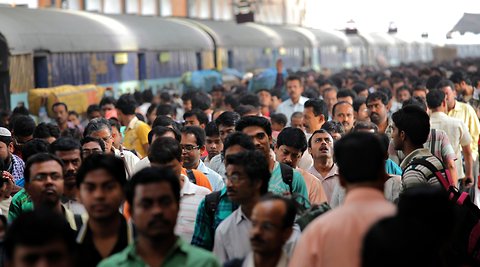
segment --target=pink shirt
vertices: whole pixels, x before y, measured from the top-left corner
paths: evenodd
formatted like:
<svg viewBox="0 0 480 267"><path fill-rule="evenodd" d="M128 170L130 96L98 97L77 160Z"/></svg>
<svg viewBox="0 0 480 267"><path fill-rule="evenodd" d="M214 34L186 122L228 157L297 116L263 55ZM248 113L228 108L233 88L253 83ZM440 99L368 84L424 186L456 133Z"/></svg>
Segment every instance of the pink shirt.
<svg viewBox="0 0 480 267"><path fill-rule="evenodd" d="M350 190L347 194L343 205L321 216L310 224L303 233L301 238L296 247L290 262L290 267L328 266L337 267L355 267L360 265L361 248L364 236L371 226L376 222L384 217L393 216L396 211L396 207L387 201L382 192L376 189L365 187L361 187Z"/></svg>

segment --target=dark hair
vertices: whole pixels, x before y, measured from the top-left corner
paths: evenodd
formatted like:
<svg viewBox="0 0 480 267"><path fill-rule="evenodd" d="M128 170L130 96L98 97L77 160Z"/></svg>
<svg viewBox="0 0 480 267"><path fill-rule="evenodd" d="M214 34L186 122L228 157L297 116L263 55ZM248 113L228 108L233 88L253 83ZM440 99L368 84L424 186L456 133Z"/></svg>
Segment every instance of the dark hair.
<svg viewBox="0 0 480 267"><path fill-rule="evenodd" d="M227 105L229 105L233 108L231 109L236 109L240 104L239 105L238 97L233 94L227 94L225 97L224 102Z"/></svg>
<svg viewBox="0 0 480 267"><path fill-rule="evenodd" d="M55 152L60 151L66 151L77 150L77 149L81 152L82 150L81 145L79 141L70 137L61 137L58 139L50 144L49 151L50 149L50 153L55 154Z"/></svg>
<svg viewBox="0 0 480 267"><path fill-rule="evenodd" d="M259 203L263 202L274 201L281 201L285 206L285 208L286 212L284 217L282 220L283 224L283 228L289 228L293 227L295 220L297 212L297 209L295 203L292 199L286 198L282 196L271 193L266 193L259 201Z"/></svg>
<svg viewBox="0 0 480 267"><path fill-rule="evenodd" d="M428 93L426 97L427 103L429 108L432 109L440 107L445 99L445 93L441 90L437 90L432 90Z"/></svg>
<svg viewBox="0 0 480 267"><path fill-rule="evenodd" d="M328 118L328 109L327 105L323 100L317 99L311 99L307 101L306 101L304 105L304 108L312 108L314 115L318 117L318 116L323 115L326 121Z"/></svg>
<svg viewBox="0 0 480 267"><path fill-rule="evenodd" d="M190 92L185 92L181 97L182 101L191 101L193 97L193 95L197 92L193 91L188 91Z"/></svg>
<svg viewBox="0 0 480 267"><path fill-rule="evenodd" d="M278 135L276 144L277 148L283 145L297 149L304 153L307 148L307 141L304 132L298 128L287 127L282 130Z"/></svg>
<svg viewBox="0 0 480 267"><path fill-rule="evenodd" d="M313 88L309 88L303 92L302 95L302 96L306 97L310 99L318 99L320 96L319 92L315 89Z"/></svg>
<svg viewBox="0 0 480 267"><path fill-rule="evenodd" d="M183 116L184 120L185 120L190 117L195 116L197 120L198 120L200 124L205 124L205 125L209 122L208 117L202 110L198 109L193 109L190 111L185 112Z"/></svg>
<svg viewBox="0 0 480 267"><path fill-rule="evenodd" d="M90 142L94 142L98 143L101 148L102 152L105 152L105 142L101 139L90 136L88 136L84 138L80 141L80 143L83 148L83 145Z"/></svg>
<svg viewBox="0 0 480 267"><path fill-rule="evenodd" d="M92 171L102 169L109 173L114 179L114 180L120 184L122 188L125 186L127 179L125 171L124 163L122 159L114 155L104 154L93 154L88 157L84 159L77 173L76 178L76 183L78 188L82 184L87 174Z"/></svg>
<svg viewBox="0 0 480 267"><path fill-rule="evenodd" d="M175 138L178 142L181 142L181 134L177 129L173 129L168 127L162 126L155 126L148 134L148 143L151 144L152 140L154 135L158 136L162 136L166 133L168 132L172 132L174 134Z"/></svg>
<svg viewBox="0 0 480 267"><path fill-rule="evenodd" d="M142 97L144 101L144 102L148 102L149 103L153 101L153 93L151 89L147 89L142 92Z"/></svg>
<svg viewBox="0 0 480 267"><path fill-rule="evenodd" d="M353 131L354 132L358 132L362 130L374 130L375 133L379 132L378 131L378 126L375 124L371 122L367 121L357 121L354 126Z"/></svg>
<svg viewBox="0 0 480 267"><path fill-rule="evenodd" d="M392 119L399 131L404 131L411 143L417 146L422 146L426 142L430 132L430 123L428 114L423 110L419 107L414 105L407 105L393 114Z"/></svg>
<svg viewBox="0 0 480 267"><path fill-rule="evenodd" d="M396 94L397 94L402 91L407 91L411 94L412 91L411 90L408 86L404 85L405 86L402 86L398 88L397 87Z"/></svg>
<svg viewBox="0 0 480 267"><path fill-rule="evenodd" d="M58 106L64 106L64 107L66 111L67 112L68 112L68 108L66 104L62 102L57 102L53 104L52 107L52 111L54 111L54 109Z"/></svg>
<svg viewBox="0 0 480 267"><path fill-rule="evenodd" d="M449 78L449 80L453 82L455 84L459 84L463 81L464 82L468 85L471 85L471 82L469 77L466 72L462 71L455 71Z"/></svg>
<svg viewBox="0 0 480 267"><path fill-rule="evenodd" d="M348 89L342 89L337 92L337 99L343 97L350 97L352 98L352 102L357 96L357 95L355 91Z"/></svg>
<svg viewBox="0 0 480 267"><path fill-rule="evenodd" d="M217 126L223 125L228 127L235 126L241 118L239 114L235 112L227 111L225 112L223 112L215 121L215 122Z"/></svg>
<svg viewBox="0 0 480 267"><path fill-rule="evenodd" d="M166 104L160 104L158 105L157 106L156 115L158 116L163 115L167 116L169 115L171 116L176 115L176 109L172 106L174 105Z"/></svg>
<svg viewBox="0 0 480 267"><path fill-rule="evenodd" d="M335 121L327 121L322 125L321 129L323 129L330 133L332 136L332 133L338 133L342 135L346 132L345 131L343 124L339 122Z"/></svg>
<svg viewBox="0 0 480 267"><path fill-rule="evenodd" d="M272 123L276 123L284 126L282 127L285 127L286 126L288 121L286 115L282 113L274 113L270 115L270 118Z"/></svg>
<svg viewBox="0 0 480 267"><path fill-rule="evenodd" d="M100 106L96 104L91 104L93 105L89 105L86 112L88 117L89 117L93 114L91 113L97 112L101 113L101 109Z"/></svg>
<svg viewBox="0 0 480 267"><path fill-rule="evenodd" d="M338 102L335 104L334 105L332 108L332 114L335 115L335 113L337 106L342 105L347 105L351 107L352 107L352 111L353 109L353 105L348 102L344 101L339 101L341 102Z"/></svg>
<svg viewBox="0 0 480 267"><path fill-rule="evenodd" d="M255 150L255 146L251 138L247 135L241 132L233 132L227 136L224 143L223 154L225 154L225 151L230 147L236 145L238 145L247 150Z"/></svg>
<svg viewBox="0 0 480 267"><path fill-rule="evenodd" d="M122 95L121 95L117 102L115 107L123 113L123 114L128 115L135 115L135 111L137 104L137 103L133 95L129 94L124 94Z"/></svg>
<svg viewBox="0 0 480 267"><path fill-rule="evenodd" d="M110 124L108 120L104 118L95 118L90 121L85 128L83 135L85 137L89 136L94 132L101 131L99 130L107 129L111 135L112 131L112 129Z"/></svg>
<svg viewBox="0 0 480 267"><path fill-rule="evenodd" d="M352 89L357 95L363 91L368 90L368 87L366 83L362 82L358 82L356 83L355 83ZM338 98L338 95L337 96Z"/></svg>
<svg viewBox="0 0 480 267"><path fill-rule="evenodd" d="M29 115L29 111L26 107L22 105L23 106L18 106L13 109L12 113L12 117L16 116L17 115Z"/></svg>
<svg viewBox="0 0 480 267"><path fill-rule="evenodd" d="M48 153L49 149L49 143L46 141L42 139L35 138L25 143L25 144L22 149L22 153L23 161L25 162L32 156L39 153Z"/></svg>
<svg viewBox="0 0 480 267"><path fill-rule="evenodd" d="M69 117L71 115L77 116L75 117L79 118L79 115L76 111L72 110L73 111L69 111L68 113Z"/></svg>
<svg viewBox="0 0 480 267"><path fill-rule="evenodd" d="M101 107L103 107L105 105L111 104L115 106L116 106L116 100L112 97L103 97L100 102L99 105Z"/></svg>
<svg viewBox="0 0 480 267"><path fill-rule="evenodd" d="M427 104L426 104L424 99L420 97L411 97L410 99L406 100L402 103L402 107L404 107L408 105L415 105L419 107L423 110L427 111Z"/></svg>
<svg viewBox="0 0 480 267"><path fill-rule="evenodd" d="M181 131L182 134L192 134L195 136L196 142L199 147L203 147L205 144L205 138L206 138L204 129L201 128L197 126L185 126Z"/></svg>
<svg viewBox="0 0 480 267"><path fill-rule="evenodd" d="M358 97L354 99L353 104L354 105L352 105L355 112L358 112L360 108L363 104L366 104L366 98L364 97Z"/></svg>
<svg viewBox="0 0 480 267"><path fill-rule="evenodd" d="M291 116L291 120L294 118L303 118L303 112L297 111L295 112L293 112Z"/></svg>
<svg viewBox="0 0 480 267"><path fill-rule="evenodd" d="M455 86L452 81L445 79L441 80L437 83L437 84L435 88L438 89L442 90L445 87L449 87L452 89L450 90L455 90Z"/></svg>
<svg viewBox="0 0 480 267"><path fill-rule="evenodd" d="M256 116L247 116L242 118L238 122L236 126L236 131L240 132L244 129L251 126L256 126L262 128L269 137L271 137L272 133L271 125L267 118Z"/></svg>
<svg viewBox="0 0 480 267"><path fill-rule="evenodd" d="M374 134L368 133L357 132L346 135L336 142L334 149L334 154L339 170L339 174L345 179L347 183L361 183L373 181L377 181L384 178L385 168L385 155L383 151L383 146L379 139Z"/></svg>
<svg viewBox="0 0 480 267"><path fill-rule="evenodd" d="M255 150L249 150L226 156L226 165L233 165L242 166L249 179L252 183L256 181L261 181L262 183L260 190L260 195L265 195L268 191L268 186L271 174L269 169L269 165L267 160L264 155L260 152ZM252 164L253 161L256 164Z"/></svg>
<svg viewBox="0 0 480 267"><path fill-rule="evenodd" d="M173 119L169 117L164 115L159 115L161 116L157 116L152 124L152 128L154 128L158 126L162 126L166 127L171 126L177 129L178 131L178 129L177 125Z"/></svg>
<svg viewBox="0 0 480 267"><path fill-rule="evenodd" d="M220 135L219 130L216 124L213 121L206 124L205 131L206 137L219 137Z"/></svg>
<svg viewBox="0 0 480 267"><path fill-rule="evenodd" d="M438 88L437 85L442 79L442 77L437 75L433 75L435 76L430 76L427 80L425 84L425 86L428 90L432 90L433 89ZM454 88L453 86L452 89Z"/></svg>
<svg viewBox="0 0 480 267"><path fill-rule="evenodd" d="M247 114L254 112L258 112L258 108L255 107L251 105L242 105L244 104L240 105L235 109L235 112L239 114L242 117L246 115Z"/></svg>
<svg viewBox="0 0 480 267"><path fill-rule="evenodd" d="M55 161L61 165L63 171L64 166L63 161L59 158L56 156L49 153L39 153L29 157L25 165L24 174L24 179L27 184L30 180L30 174L31 176L30 170L32 165L34 164L46 162L51 161Z"/></svg>
<svg viewBox="0 0 480 267"><path fill-rule="evenodd" d="M55 241L61 241L68 251L75 251L76 246L75 239L75 234L63 216L47 209L39 208L35 208L35 211L26 211L20 214L12 223L9 227L5 237L4 247L5 251L5 258L7 262L12 261L17 247L22 246L40 248Z"/></svg>
<svg viewBox="0 0 480 267"><path fill-rule="evenodd" d="M379 91L371 93L370 93L367 98L366 101L367 104L372 101L379 100L386 106L388 104L389 100L388 96L383 92Z"/></svg>
<svg viewBox="0 0 480 267"><path fill-rule="evenodd" d="M331 134L329 132L324 129L321 129L314 131L308 140L308 144L307 142L309 148L311 148L311 144L313 136L316 134L323 133L328 134L331 138ZM332 138L333 140L333 137Z"/></svg>
<svg viewBox="0 0 480 267"><path fill-rule="evenodd" d="M165 182L169 184L171 189L178 206L180 203L180 185L179 178L174 172L171 168L147 167L134 174L132 178L127 182L126 189L126 197L127 201L130 205L130 207L133 211L134 207L133 200L135 196L135 190L138 185L144 185L156 183L160 183Z"/></svg>
<svg viewBox="0 0 480 267"><path fill-rule="evenodd" d="M239 101L241 105L250 105L256 108L258 108L261 106L260 103L259 97L255 94L249 93L242 96Z"/></svg>
<svg viewBox="0 0 480 267"><path fill-rule="evenodd" d="M121 128L121 125L118 119L113 117L109 119L108 118L108 123L112 128L115 127L119 132Z"/></svg>
<svg viewBox="0 0 480 267"><path fill-rule="evenodd" d="M165 164L168 163L175 159L177 159L180 163L182 160L182 149L180 144L177 140L167 137L159 137L153 141L149 150L148 157L151 163Z"/></svg>
<svg viewBox="0 0 480 267"><path fill-rule="evenodd" d="M211 100L208 94L204 93L205 92L197 91L193 96L191 100L192 108L193 109L199 109L203 111L204 111L210 108L211 104Z"/></svg>
<svg viewBox="0 0 480 267"><path fill-rule="evenodd" d="M209 92L223 92L221 93L225 92L225 88L221 85L213 85L212 88L213 89Z"/></svg>
<svg viewBox="0 0 480 267"><path fill-rule="evenodd" d="M30 116L22 115L19 115L15 116L13 121L12 124L13 133L15 136L22 137L27 137L33 135L34 132L36 127L35 122Z"/></svg>
<svg viewBox="0 0 480 267"><path fill-rule="evenodd" d="M294 75L289 75L286 80L286 82L293 81L297 80L300 84L302 87L302 80L300 76Z"/></svg>

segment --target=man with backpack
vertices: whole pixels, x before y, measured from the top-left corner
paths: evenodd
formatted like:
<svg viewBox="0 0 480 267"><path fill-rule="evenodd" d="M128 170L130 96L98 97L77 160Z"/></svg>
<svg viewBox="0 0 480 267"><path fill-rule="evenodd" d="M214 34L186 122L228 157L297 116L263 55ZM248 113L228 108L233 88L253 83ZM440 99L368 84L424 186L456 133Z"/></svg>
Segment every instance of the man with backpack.
<svg viewBox="0 0 480 267"><path fill-rule="evenodd" d="M402 180L402 190L417 186L426 184L437 187L441 186L440 182L435 178L435 174L426 165L432 165L438 171L445 173L445 169L442 162L430 152L429 148L424 148L423 145L426 141L430 132L430 119L427 113L419 107L414 105L407 105L392 115L393 125L392 138L395 150L401 150L406 156L399 166L403 169Z"/></svg>

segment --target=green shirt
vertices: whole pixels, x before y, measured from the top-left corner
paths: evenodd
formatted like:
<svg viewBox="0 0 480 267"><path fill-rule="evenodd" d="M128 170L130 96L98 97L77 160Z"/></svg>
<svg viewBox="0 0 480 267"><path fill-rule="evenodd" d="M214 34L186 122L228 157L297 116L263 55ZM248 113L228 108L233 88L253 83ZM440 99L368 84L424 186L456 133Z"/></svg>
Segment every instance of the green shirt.
<svg viewBox="0 0 480 267"><path fill-rule="evenodd" d="M290 191L289 186L284 182L282 177L281 168L279 162L275 162L273 170L270 177L268 191L280 195L289 195ZM308 200L308 193L304 179L302 175L297 171L293 169L293 176L292 185L293 193L299 195L295 198L298 203L303 205L305 208L309 208L310 204Z"/></svg>
<svg viewBox="0 0 480 267"><path fill-rule="evenodd" d="M185 267L220 267L220 265L214 256L208 251L190 245L178 237L176 242L167 254L161 267L176 267L180 266ZM135 244L131 244L122 251L100 262L99 267L114 267L118 266L133 267L143 267L147 265L137 253Z"/></svg>
<svg viewBox="0 0 480 267"><path fill-rule="evenodd" d="M12 201L9 208L8 217L8 221L11 222L16 219L19 215L27 211L31 211L34 209L33 204L33 203L30 198L25 189L22 189L14 195L12 199Z"/></svg>

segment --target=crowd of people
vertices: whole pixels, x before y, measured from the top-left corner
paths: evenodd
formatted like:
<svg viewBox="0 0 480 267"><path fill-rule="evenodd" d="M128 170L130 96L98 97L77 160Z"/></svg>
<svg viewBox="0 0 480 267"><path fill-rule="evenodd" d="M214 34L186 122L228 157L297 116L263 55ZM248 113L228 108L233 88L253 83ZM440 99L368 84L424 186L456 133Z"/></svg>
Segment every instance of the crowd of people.
<svg viewBox="0 0 480 267"><path fill-rule="evenodd" d="M0 214L1 265L9 266L241 266L245 267L370 266L478 266L478 232L476 242L461 240L459 232L465 229L457 210L464 201L474 203L478 197L479 155L480 73L474 62L457 62L439 67L404 66L378 71L366 68L325 75L311 71L292 73L285 77L280 61L274 87L248 91L247 81L230 87L219 85L200 91L187 91L182 96L166 91L147 90L115 97L105 96L98 104L90 105L85 115L79 114L60 101L49 107L53 118L38 117L23 106L0 113ZM455 204L449 200L456 191L461 195Z"/></svg>

